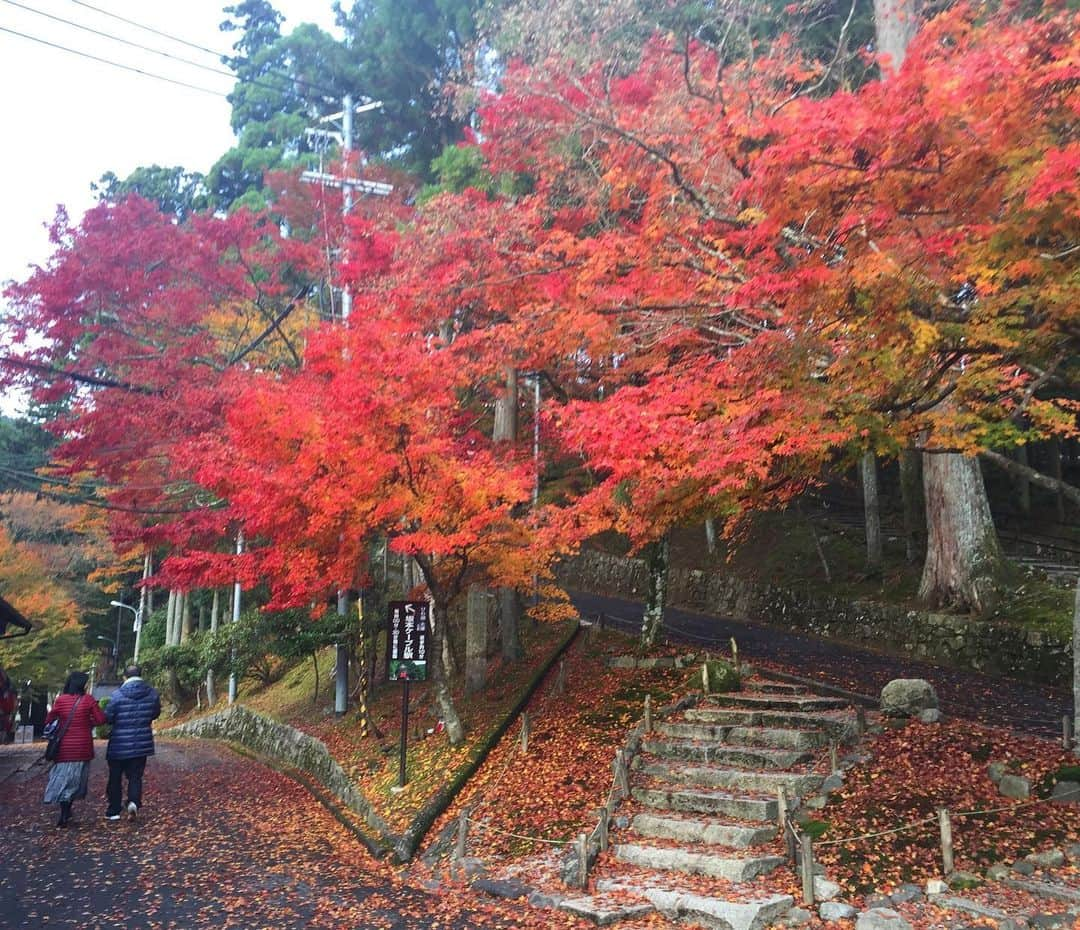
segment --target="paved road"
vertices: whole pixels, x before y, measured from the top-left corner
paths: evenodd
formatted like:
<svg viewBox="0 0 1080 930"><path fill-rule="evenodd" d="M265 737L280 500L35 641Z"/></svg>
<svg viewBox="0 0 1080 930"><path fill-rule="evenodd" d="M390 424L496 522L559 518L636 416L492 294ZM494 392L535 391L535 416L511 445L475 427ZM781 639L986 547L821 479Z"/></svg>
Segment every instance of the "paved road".
<svg viewBox="0 0 1080 930"><path fill-rule="evenodd" d="M923 677L934 683L944 714L1049 736L1060 735L1062 715L1071 712L1071 696L1064 691L893 656L763 624L675 609L666 611L667 635L671 641L727 650L733 636L744 659L773 664L788 671L875 698L885 683L897 677ZM636 602L575 592L571 599L584 616L604 614L607 622L633 633L641 629L642 605Z"/></svg>
<svg viewBox="0 0 1080 930"><path fill-rule="evenodd" d="M421 930L519 926L512 908L502 912L451 889L435 894L407 885L393 869L370 858L352 835L301 789L285 777L218 744L159 739L159 752L148 764L144 808L136 822L103 820L106 773L101 743L92 770L89 799L76 803L74 825L65 831L55 828L56 808L42 806L45 766L33 763L42 745L0 747L0 828L4 860L0 869L0 928L95 930L197 930L203 928L298 930L302 928Z"/></svg>

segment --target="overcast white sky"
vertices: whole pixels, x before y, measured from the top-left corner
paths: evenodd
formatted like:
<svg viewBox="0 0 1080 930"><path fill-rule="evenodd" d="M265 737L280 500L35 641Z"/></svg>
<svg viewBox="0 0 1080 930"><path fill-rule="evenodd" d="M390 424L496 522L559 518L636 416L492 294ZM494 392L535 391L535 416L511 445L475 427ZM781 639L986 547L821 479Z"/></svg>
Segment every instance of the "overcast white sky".
<svg viewBox="0 0 1080 930"><path fill-rule="evenodd" d="M122 178L139 165L181 166L204 173L232 143L228 102L223 98L113 67L11 33L18 33L224 94L233 89L231 79L100 37L58 21L67 20L218 69L224 68L214 57L95 12L91 6L213 50L229 51L237 34L219 32L224 0L0 0L0 122L5 140L0 153L0 282L25 278L30 264L43 262L50 251L44 227L54 215L57 204L64 204L75 219L95 201L88 186L110 169ZM331 0L273 0L273 5L286 16L285 32L306 20L332 30Z"/></svg>

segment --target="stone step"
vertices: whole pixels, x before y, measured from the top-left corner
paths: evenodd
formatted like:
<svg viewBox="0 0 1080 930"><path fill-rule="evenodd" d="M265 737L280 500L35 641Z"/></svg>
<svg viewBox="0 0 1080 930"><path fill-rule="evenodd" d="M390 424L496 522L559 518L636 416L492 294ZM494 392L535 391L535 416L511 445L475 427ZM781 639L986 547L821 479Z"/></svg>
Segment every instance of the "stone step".
<svg viewBox="0 0 1080 930"><path fill-rule="evenodd" d="M1038 897L1060 901L1064 901L1073 904L1080 904L1080 890L1066 886L1042 881L1007 878L1002 879L1002 884L1028 893Z"/></svg>
<svg viewBox="0 0 1080 930"><path fill-rule="evenodd" d="M690 922L714 930L763 930L794 906L794 897L787 895L774 895L760 899L734 902L687 892L674 888L651 887L638 887L624 881L604 879L597 882L597 889L648 900L662 915L670 919Z"/></svg>
<svg viewBox="0 0 1080 930"><path fill-rule="evenodd" d="M735 707L762 710L784 710L798 712L831 710L849 707L848 702L841 698L796 694L731 693L711 695L707 698L706 705L714 705L722 708Z"/></svg>
<svg viewBox="0 0 1080 930"><path fill-rule="evenodd" d="M667 871L673 871L722 879L733 882L745 882L772 871L785 861L781 856L767 856L740 858L731 858L684 849L627 844L615 844L613 849L616 859L639 867Z"/></svg>
<svg viewBox="0 0 1080 930"><path fill-rule="evenodd" d="M644 751L656 756L674 759L769 769L787 769L806 761L811 757L809 753L781 749L732 746L717 742L705 743L683 740L661 739L652 738L643 741L642 747Z"/></svg>
<svg viewBox="0 0 1080 930"><path fill-rule="evenodd" d="M770 681L766 682L758 682L754 683L752 690L757 691L771 693L804 694L808 692L805 685L775 681Z"/></svg>
<svg viewBox="0 0 1080 930"><path fill-rule="evenodd" d="M635 816L629 826L634 832L645 837L674 840L681 842L723 846L735 848L747 848L770 842L777 834L776 826L752 826L737 824L721 823L711 820L684 819L644 813Z"/></svg>
<svg viewBox="0 0 1080 930"><path fill-rule="evenodd" d="M648 807L659 810L714 814L747 821L768 822L777 820L778 808L777 800L773 799L749 797L727 792L689 789L635 788L631 792L633 798Z"/></svg>
<svg viewBox="0 0 1080 930"><path fill-rule="evenodd" d="M736 769L727 769L704 765L682 765L675 763L646 761L639 757L634 760L633 769L649 777L677 784L685 784L702 788L729 788L741 791L775 794L781 786L791 795L802 797L814 792L825 779L822 775L810 773L770 772Z"/></svg>
<svg viewBox="0 0 1080 930"><path fill-rule="evenodd" d="M652 914L656 907L650 903L628 904L613 900L606 900L603 895L585 896L564 899L558 903L559 909L591 921L598 926L610 926L619 922Z"/></svg>
<svg viewBox="0 0 1080 930"><path fill-rule="evenodd" d="M728 731L727 742L733 745L749 746L800 751L819 749L829 744L829 734L822 730L806 730L765 727L733 727Z"/></svg>
<svg viewBox="0 0 1080 930"><path fill-rule="evenodd" d="M688 723L718 726L730 726L753 727L759 726L792 729L817 730L826 732L830 737L847 741L855 738L855 721L853 716L832 716L820 713L792 712L699 706L685 711L682 718Z"/></svg>

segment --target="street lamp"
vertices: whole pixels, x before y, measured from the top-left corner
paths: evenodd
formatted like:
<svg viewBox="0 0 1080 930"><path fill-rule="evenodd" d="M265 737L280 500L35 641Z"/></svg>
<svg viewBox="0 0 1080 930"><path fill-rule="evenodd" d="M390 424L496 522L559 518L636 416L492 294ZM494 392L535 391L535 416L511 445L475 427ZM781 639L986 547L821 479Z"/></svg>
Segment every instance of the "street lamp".
<svg viewBox="0 0 1080 930"><path fill-rule="evenodd" d="M118 608L117 619L117 629L114 652L114 659L115 671L119 676L119 652L120 630L121 617L120 608L132 612L134 618L133 629L137 635L141 627L139 611L129 605L116 600L111 600L110 605ZM137 658L137 649L136 651L136 660Z"/></svg>

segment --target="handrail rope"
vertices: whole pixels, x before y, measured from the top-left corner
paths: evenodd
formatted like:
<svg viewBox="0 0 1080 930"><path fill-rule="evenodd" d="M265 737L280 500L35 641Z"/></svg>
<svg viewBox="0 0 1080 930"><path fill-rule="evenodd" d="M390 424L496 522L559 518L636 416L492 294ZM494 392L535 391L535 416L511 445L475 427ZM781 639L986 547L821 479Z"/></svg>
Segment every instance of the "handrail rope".
<svg viewBox="0 0 1080 930"><path fill-rule="evenodd" d="M932 815L926 818L914 821L893 829L846 837L839 839L818 841L817 846L836 845L851 843L866 839L903 832L926 823L937 820L937 815ZM1014 811L1038 804L1051 803L1051 797L1041 799L1033 799L1016 804L983 810L976 810L948 812L951 819Z"/></svg>
<svg viewBox="0 0 1080 930"><path fill-rule="evenodd" d="M474 812L483 807L491 797L491 790L500 784L515 757L513 750L507 753L502 767L494 779L481 790L479 799L474 808ZM538 719L547 707L553 697L554 689L549 690L534 714Z"/></svg>
<svg viewBox="0 0 1080 930"><path fill-rule="evenodd" d="M840 845L856 842L862 840L904 832L937 820L937 814L929 817L906 824L896 828L838 839L830 840L819 840L815 846Z"/></svg>
<svg viewBox="0 0 1080 930"><path fill-rule="evenodd" d="M551 845L566 845L571 844L574 840L558 839L548 839L539 837L523 835L503 830L492 826L484 821L476 820L470 817L466 817L467 822L485 831L522 840L541 843L545 843Z"/></svg>

